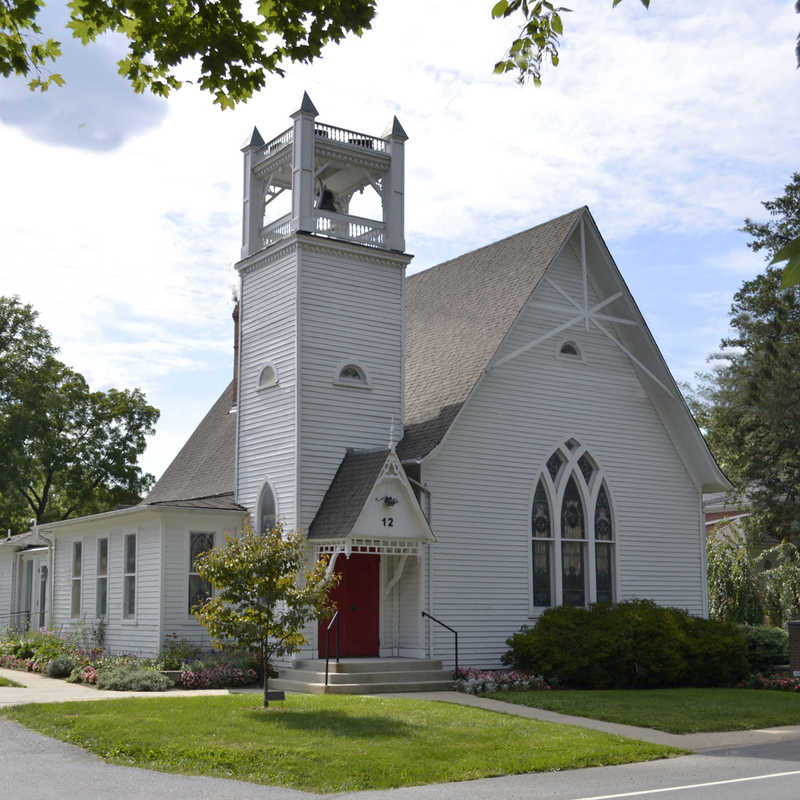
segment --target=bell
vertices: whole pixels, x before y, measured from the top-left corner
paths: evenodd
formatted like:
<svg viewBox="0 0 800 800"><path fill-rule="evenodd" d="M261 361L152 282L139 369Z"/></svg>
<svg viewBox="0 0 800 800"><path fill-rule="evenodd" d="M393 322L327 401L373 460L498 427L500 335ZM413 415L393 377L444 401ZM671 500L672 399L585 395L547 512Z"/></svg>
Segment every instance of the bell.
<svg viewBox="0 0 800 800"><path fill-rule="evenodd" d="M336 212L336 208L334 204L334 196L332 191L324 187L317 208L325 211Z"/></svg>

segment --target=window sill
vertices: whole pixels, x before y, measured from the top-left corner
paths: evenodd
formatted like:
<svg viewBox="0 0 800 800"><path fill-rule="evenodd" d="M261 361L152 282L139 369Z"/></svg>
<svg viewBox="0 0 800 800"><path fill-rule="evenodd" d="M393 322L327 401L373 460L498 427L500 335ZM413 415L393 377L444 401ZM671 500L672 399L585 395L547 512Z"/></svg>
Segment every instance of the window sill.
<svg viewBox="0 0 800 800"><path fill-rule="evenodd" d="M332 383L334 386L351 389L363 390L367 390L371 391L372 387L368 384L352 383L341 381L333 381Z"/></svg>

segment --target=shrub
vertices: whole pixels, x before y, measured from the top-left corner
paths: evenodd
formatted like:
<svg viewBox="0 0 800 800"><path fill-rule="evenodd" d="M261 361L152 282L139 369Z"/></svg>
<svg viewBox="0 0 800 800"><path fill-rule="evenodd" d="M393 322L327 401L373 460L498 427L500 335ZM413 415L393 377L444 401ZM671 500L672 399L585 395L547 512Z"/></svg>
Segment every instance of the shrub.
<svg viewBox="0 0 800 800"><path fill-rule="evenodd" d="M503 656L503 662L523 672L543 676L546 681L574 688L654 688L664 686L695 685L704 686L733 684L749 673L744 637L735 625L695 618L680 610L660 607L650 601L636 600L615 605L599 604L586 608L565 606L548 609L533 628L524 628L506 641L511 649Z"/></svg>
<svg viewBox="0 0 800 800"><path fill-rule="evenodd" d="M193 643L187 640L178 638L176 634L167 634L164 640L163 648L159 657L159 664L162 670L179 670L185 665L197 659L200 655L200 648Z"/></svg>
<svg viewBox="0 0 800 800"><path fill-rule="evenodd" d="M129 662L96 670L96 681L97 688L124 691L164 691L172 688L173 683L169 678L152 668L144 667L134 662Z"/></svg>
<svg viewBox="0 0 800 800"><path fill-rule="evenodd" d="M52 678L64 678L69 677L75 667L75 662L69 656L57 656L48 663L46 669L46 674Z"/></svg>
<svg viewBox="0 0 800 800"><path fill-rule="evenodd" d="M742 625L741 629L744 634L747 644L747 655L752 673L757 673L769 670L777 665L789 663L788 633L780 628L761 626Z"/></svg>

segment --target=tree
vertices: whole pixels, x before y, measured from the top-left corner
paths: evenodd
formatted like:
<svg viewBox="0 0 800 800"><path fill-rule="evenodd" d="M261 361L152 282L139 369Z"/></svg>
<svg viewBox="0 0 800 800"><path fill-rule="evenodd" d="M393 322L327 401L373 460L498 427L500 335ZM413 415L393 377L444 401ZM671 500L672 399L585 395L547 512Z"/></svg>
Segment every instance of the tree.
<svg viewBox="0 0 800 800"><path fill-rule="evenodd" d="M747 245L755 251L766 250L771 265L788 261L783 273L782 280L783 289L800 283L800 172L795 172L787 185L783 196L761 203L773 218L767 222L756 222L747 218L744 226L741 230L756 238Z"/></svg>
<svg viewBox="0 0 800 800"><path fill-rule="evenodd" d="M761 553L755 562L761 571L759 577L764 609L774 626L782 626L786 621L798 618L800 614L800 552L796 546L788 542L783 542Z"/></svg>
<svg viewBox="0 0 800 800"><path fill-rule="evenodd" d="M780 540L800 536L800 404L796 401L800 394L800 302L797 289L781 290L781 270L770 267L762 274L744 284L734 297L730 322L735 334L722 340L714 371L704 376L694 406L698 422L707 433L709 444L735 486L746 491L751 504L751 514L746 521L748 531L757 534L767 533Z"/></svg>
<svg viewBox="0 0 800 800"><path fill-rule="evenodd" d="M137 464L159 415L139 390L91 391L83 377L55 358L56 350L46 329L37 324L37 312L17 298L0 297L0 526L19 530L33 517L38 523L109 510L115 505L137 503L154 478L143 473Z"/></svg>
<svg viewBox="0 0 800 800"><path fill-rule="evenodd" d="M183 62L197 58L199 69L198 85L213 95L214 101L223 108L245 101L264 86L268 75L283 75L285 62L309 62L318 57L327 42L339 42L348 32L360 35L370 24L375 12L375 0L258 0L254 15L238 0L148 0L71 0L69 30L85 46L107 32L122 33L128 40L128 53L118 64L120 74L127 78L138 93L148 90L162 97L183 85L177 74ZM44 66L61 56L60 43L50 38L43 40L41 27L35 19L45 0L0 0L0 76L37 74L28 82L32 89L46 90L52 83L63 84L63 77L58 73L43 75Z"/></svg>
<svg viewBox="0 0 800 800"><path fill-rule="evenodd" d="M237 640L239 645L260 655L263 672L264 708L268 707L268 685L272 658L294 652L306 641L302 631L307 622L320 616L326 609L330 609L328 593L338 580L335 575L326 575L327 557L317 560L310 569L304 569L306 541L299 532L286 533L279 522L269 531L257 535L249 526L241 537L227 537L223 547L206 551L196 561L196 572L213 586L213 594L193 612L221 648L229 640Z"/></svg>
<svg viewBox="0 0 800 800"><path fill-rule="evenodd" d="M285 62L312 62L328 42L338 42L348 33L361 34L370 27L376 10L376 0L291 0L279 3L269 0L259 0L255 16L245 12L239 0L198 0L135 2L131 0L71 0L69 29L85 45L106 32L119 32L129 39L128 55L119 62L119 73L130 80L137 93L147 90L164 97L182 85L176 70L187 60L199 59L200 68L199 85L223 108L245 101L264 86L268 75L283 76ZM547 57L555 68L559 61L558 48L563 30L562 15L571 10L543 0L498 0L491 9L492 18L522 18L521 28L504 58L495 65L495 73L517 71L520 84L529 79L540 86L542 63ZM42 74L46 65L61 56L60 41L44 37L36 18L45 0L0 0L0 76L37 74L28 81L31 89L45 90L53 83L64 84L60 73ZM795 48L800 67L800 34ZM652 0L639 0L648 9ZM796 0L795 8L800 14L800 0ZM612 0L613 8L623 0Z"/></svg>
<svg viewBox="0 0 800 800"><path fill-rule="evenodd" d="M723 621L754 624L761 624L764 612L757 567L747 547L730 541L712 531L707 542L707 565L709 600L709 614L712 619Z"/></svg>

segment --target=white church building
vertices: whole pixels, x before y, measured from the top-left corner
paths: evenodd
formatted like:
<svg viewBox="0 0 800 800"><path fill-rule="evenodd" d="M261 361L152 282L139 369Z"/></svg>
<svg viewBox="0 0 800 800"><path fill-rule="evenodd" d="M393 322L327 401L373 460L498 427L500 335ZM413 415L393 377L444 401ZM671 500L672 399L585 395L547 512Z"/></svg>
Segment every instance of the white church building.
<svg viewBox="0 0 800 800"><path fill-rule="evenodd" d="M575 210L411 276L404 234L404 153L407 137L397 118L382 137L322 124L307 94L287 130L265 143L256 129L244 148L244 200L234 377L141 505L40 526L38 530L0 543L0 614L61 628L105 620L107 646L113 650L155 655L167 634L203 641L205 635L190 611L209 589L193 571L193 558L250 522L263 530L277 518L307 535L311 555L330 553L343 577L337 592L342 657L432 659L453 666L453 633L421 613L425 612L458 632L461 665L497 668L507 637L551 607L644 598L707 615L703 493L728 487L587 207ZM300 658L307 661L325 655L324 626L313 625ZM371 195L378 210L369 217L353 213ZM281 217L271 211L290 198Z"/></svg>

